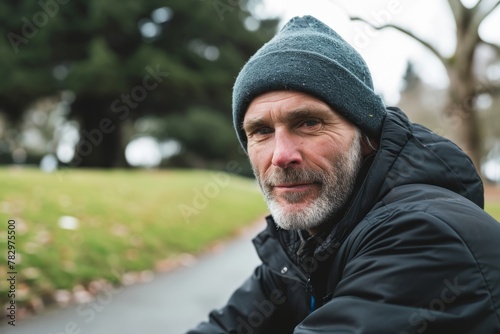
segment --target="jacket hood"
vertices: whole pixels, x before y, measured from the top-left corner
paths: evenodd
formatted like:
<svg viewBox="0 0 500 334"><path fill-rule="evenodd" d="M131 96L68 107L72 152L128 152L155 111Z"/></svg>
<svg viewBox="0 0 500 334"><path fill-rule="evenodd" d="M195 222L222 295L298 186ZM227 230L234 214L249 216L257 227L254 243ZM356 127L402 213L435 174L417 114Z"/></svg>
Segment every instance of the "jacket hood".
<svg viewBox="0 0 500 334"><path fill-rule="evenodd" d="M378 150L368 171L362 183L352 197L348 208L344 216L327 238L326 243L331 245L332 240L337 243L342 241L346 236L373 207L377 203L395 187L411 184L432 185L448 189L470 200L480 207L484 208L484 191L482 182L470 158L455 144L418 124L411 123L408 118L399 108L389 107L384 122Z"/></svg>
<svg viewBox="0 0 500 334"><path fill-rule="evenodd" d="M484 207L484 191L482 182L471 160L457 145L422 126L410 122L405 114L397 108L388 108L388 114L385 120L381 138L379 150L365 179L365 187L360 192L370 194L378 194L377 201L395 187L408 184L427 184L446 188L470 200L482 208Z"/></svg>

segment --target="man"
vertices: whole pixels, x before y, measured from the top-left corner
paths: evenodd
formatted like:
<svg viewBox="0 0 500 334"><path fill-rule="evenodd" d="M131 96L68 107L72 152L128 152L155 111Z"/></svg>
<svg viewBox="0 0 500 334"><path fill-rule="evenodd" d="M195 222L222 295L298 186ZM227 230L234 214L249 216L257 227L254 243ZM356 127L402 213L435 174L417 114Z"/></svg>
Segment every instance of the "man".
<svg viewBox="0 0 500 334"><path fill-rule="evenodd" d="M483 211L483 187L471 160L451 142L408 120L397 108L386 108L374 92L370 74L360 55L329 27L311 16L294 18L250 59L241 71L235 83L233 95L233 117L238 137L248 154L257 179L272 215L267 218L268 228L253 240L262 262L251 277L233 294L225 307L210 314L209 320L188 333L293 333L297 334L330 333L500 333L500 224Z"/></svg>

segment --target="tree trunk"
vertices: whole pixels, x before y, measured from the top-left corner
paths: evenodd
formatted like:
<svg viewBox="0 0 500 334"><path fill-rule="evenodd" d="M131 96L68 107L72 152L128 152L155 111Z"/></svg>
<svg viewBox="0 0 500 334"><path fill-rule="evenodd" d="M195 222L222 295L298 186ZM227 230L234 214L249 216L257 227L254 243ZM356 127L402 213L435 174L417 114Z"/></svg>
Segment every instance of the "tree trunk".
<svg viewBox="0 0 500 334"><path fill-rule="evenodd" d="M109 110L109 102L107 99L103 100L87 97L82 97L74 102L72 106L72 114L78 119L80 126L80 139L75 148L75 156L69 165L72 167L92 167L101 168L124 167L126 166L122 142L121 129L121 120Z"/></svg>
<svg viewBox="0 0 500 334"><path fill-rule="evenodd" d="M474 70L474 63L476 48L479 42L479 36L477 32L471 24L471 19L468 12L464 12L462 19L457 21L457 43L454 57L448 59L446 66L450 81L450 85L448 89L449 100L449 104L445 112L453 121L451 128L455 142L460 146L471 159L480 175L480 161L482 154L481 139L476 105L477 95L477 79Z"/></svg>
<svg viewBox="0 0 500 334"><path fill-rule="evenodd" d="M453 139L471 159L480 174L480 161L482 154L481 139L476 104L476 93L475 80L471 72L463 69L466 67L457 67L449 69L450 85L448 91L449 100L448 105L445 111L447 117L450 121L450 129L452 133Z"/></svg>
<svg viewBox="0 0 500 334"><path fill-rule="evenodd" d="M468 107L462 104L450 102L446 110L447 117L450 121L449 125L451 129L454 142L469 156L479 172L480 165L480 161L482 154L482 150L477 115L476 110L472 107Z"/></svg>

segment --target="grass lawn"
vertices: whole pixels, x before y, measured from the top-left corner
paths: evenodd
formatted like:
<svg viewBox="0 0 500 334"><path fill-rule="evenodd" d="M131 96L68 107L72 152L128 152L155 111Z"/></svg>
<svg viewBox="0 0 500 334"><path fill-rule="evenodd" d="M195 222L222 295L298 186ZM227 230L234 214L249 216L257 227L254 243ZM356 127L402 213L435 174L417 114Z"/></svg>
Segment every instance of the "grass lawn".
<svg viewBox="0 0 500 334"><path fill-rule="evenodd" d="M152 171L120 170L71 170L47 174L31 169L1 168L0 173L0 210L2 218L0 233L0 248L5 259L7 251L7 219L15 219L17 284L16 299L19 307L42 301L46 304L52 302L55 291L70 291L77 285L87 287L91 281L101 278L114 282L119 281L125 273L153 270L159 264L182 253L197 253L216 241L233 235L237 230L254 221L268 210L254 181L222 172L172 170ZM4 278L0 282L0 305L7 303L8 282ZM9 272L6 261L0 261L1 273Z"/></svg>
<svg viewBox="0 0 500 334"><path fill-rule="evenodd" d="M500 202L486 202L485 207L485 211L486 211L498 221L500 221Z"/></svg>

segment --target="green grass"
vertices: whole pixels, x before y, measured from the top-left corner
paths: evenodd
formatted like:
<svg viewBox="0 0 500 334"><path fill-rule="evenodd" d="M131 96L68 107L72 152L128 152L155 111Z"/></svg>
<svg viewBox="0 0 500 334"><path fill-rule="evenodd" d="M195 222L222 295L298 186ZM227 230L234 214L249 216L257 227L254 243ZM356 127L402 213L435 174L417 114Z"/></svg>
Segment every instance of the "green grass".
<svg viewBox="0 0 500 334"><path fill-rule="evenodd" d="M486 211L498 221L500 221L500 203L488 202L485 205L485 211Z"/></svg>
<svg viewBox="0 0 500 334"><path fill-rule="evenodd" d="M198 253L216 241L233 235L238 229L253 222L267 211L255 181L220 172L167 170L159 171L111 170L70 170L48 174L32 169L4 169L0 170L0 211L2 215L0 234L0 248L5 255L7 251L7 219L16 220L16 262L18 291L16 298L21 307L35 297L40 297L47 302L54 291L60 289L71 290L77 283L86 286L93 280L100 278L115 282L122 273L153 270L159 261L171 258L182 253ZM78 218L78 227L74 229L63 228L58 224L63 215ZM0 306L7 302L8 281L0 280ZM8 272L6 264L3 260L0 266L1 273Z"/></svg>

